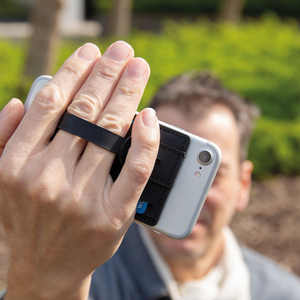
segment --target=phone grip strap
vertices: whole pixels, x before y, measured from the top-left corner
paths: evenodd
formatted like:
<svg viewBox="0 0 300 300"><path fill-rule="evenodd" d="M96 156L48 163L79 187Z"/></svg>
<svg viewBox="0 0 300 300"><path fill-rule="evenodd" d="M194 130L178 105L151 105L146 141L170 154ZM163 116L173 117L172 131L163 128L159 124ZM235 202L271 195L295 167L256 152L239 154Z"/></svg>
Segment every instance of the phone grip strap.
<svg viewBox="0 0 300 300"><path fill-rule="evenodd" d="M80 137L101 147L113 153L118 154L120 148L124 141L124 138L106 129L85 120L67 112L65 112L59 123L57 128L63 130Z"/></svg>

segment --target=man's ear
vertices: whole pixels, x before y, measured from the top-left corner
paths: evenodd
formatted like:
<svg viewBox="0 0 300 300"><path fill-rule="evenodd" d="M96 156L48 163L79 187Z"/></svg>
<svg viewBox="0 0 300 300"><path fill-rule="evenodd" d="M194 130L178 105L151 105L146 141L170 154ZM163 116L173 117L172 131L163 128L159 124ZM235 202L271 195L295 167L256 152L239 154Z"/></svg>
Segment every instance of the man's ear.
<svg viewBox="0 0 300 300"><path fill-rule="evenodd" d="M237 203L236 204L236 211L240 211L246 208L248 204L250 197L250 191L252 183L252 181L253 163L250 161L246 160L241 163L240 178L240 184L239 198Z"/></svg>

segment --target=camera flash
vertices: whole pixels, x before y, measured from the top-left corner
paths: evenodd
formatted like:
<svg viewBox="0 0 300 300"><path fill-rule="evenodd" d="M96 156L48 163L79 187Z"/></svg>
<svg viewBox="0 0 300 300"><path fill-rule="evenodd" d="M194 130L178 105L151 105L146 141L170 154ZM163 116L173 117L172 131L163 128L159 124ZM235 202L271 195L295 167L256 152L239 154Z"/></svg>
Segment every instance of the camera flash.
<svg viewBox="0 0 300 300"><path fill-rule="evenodd" d="M199 172L195 172L194 176L197 178L200 178L201 177L201 173Z"/></svg>

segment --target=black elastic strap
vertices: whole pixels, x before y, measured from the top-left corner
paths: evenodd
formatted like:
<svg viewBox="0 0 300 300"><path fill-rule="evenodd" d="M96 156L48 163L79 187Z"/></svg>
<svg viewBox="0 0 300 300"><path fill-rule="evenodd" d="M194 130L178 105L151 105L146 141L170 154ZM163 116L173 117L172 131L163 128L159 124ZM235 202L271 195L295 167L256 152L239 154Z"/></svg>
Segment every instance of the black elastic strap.
<svg viewBox="0 0 300 300"><path fill-rule="evenodd" d="M118 154L120 148L124 141L124 138L112 132L94 124L87 121L69 113L65 112L58 125L58 128L80 137L101 147L113 153Z"/></svg>

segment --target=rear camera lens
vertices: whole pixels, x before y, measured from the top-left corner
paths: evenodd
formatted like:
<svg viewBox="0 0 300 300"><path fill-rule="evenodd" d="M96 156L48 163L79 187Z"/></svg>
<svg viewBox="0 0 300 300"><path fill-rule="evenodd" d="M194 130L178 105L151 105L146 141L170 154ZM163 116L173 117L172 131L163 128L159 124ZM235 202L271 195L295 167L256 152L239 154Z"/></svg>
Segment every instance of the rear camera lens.
<svg viewBox="0 0 300 300"><path fill-rule="evenodd" d="M212 158L212 157L211 153L207 150L204 150L200 152L198 158L200 163L205 164L209 164L211 162Z"/></svg>

